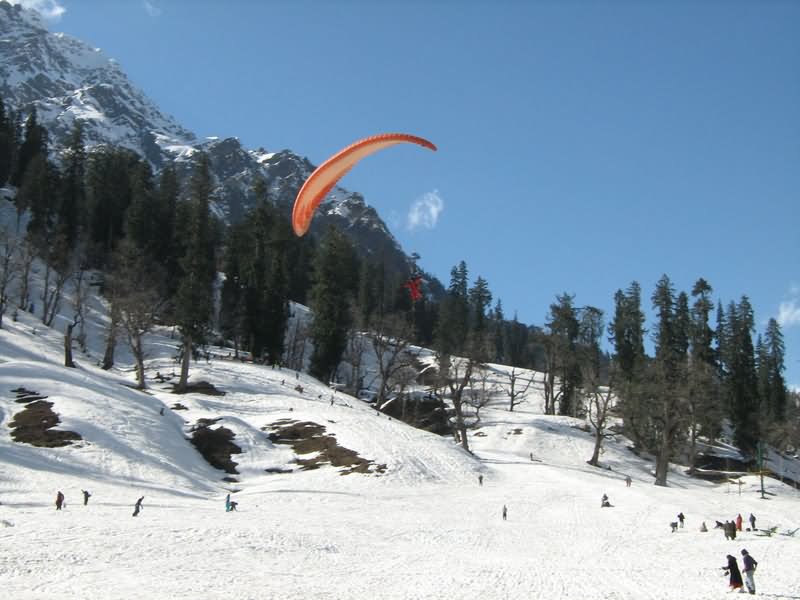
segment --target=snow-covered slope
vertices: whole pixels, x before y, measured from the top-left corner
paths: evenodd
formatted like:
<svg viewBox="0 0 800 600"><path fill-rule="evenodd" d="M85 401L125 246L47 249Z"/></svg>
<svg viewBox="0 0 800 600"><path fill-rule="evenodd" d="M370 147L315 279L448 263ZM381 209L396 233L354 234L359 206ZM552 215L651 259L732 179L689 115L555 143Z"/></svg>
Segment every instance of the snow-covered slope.
<svg viewBox="0 0 800 600"><path fill-rule="evenodd" d="M99 370L105 316L100 299L94 299L86 352L77 354L78 370L61 367L63 343L60 331L43 327L37 316L21 312L0 331L0 584L12 598L441 598L532 598L671 599L722 597L728 586L721 570L726 555L747 548L758 561L758 593L781 598L796 597L800 536L780 535L800 526L800 493L776 481L767 479L768 500L760 499L758 479L748 475L740 488L692 480L675 464L668 489L652 486L652 464L632 454L624 437L607 440L601 470L587 465L593 441L579 420L542 415L538 387L511 413L501 395L482 411L481 425L469 432L474 455L465 454L451 439L416 430L298 372L235 360L228 349L217 348L191 367L191 382L204 381L226 395L171 392L177 342L165 328L148 338L148 392L131 390L134 377L130 358L121 346L112 372ZM341 474L349 469L324 464L304 471L295 460L320 458L320 453L298 454L288 445L272 441L268 434L287 421L313 422L335 437L336 442L374 463L365 473ZM20 387L45 396L61 419L58 428L78 432L83 439L69 446L45 449L13 441L9 424L25 407L15 401ZM233 455L237 474L210 467L186 439L200 419L219 419L210 426L230 429L243 453ZM735 541L727 541L713 522L756 514L759 528L777 527L774 535L743 531ZM680 511L687 515L686 527L672 534L669 525ZM58 489L66 494L66 508L57 512L52 504ZM237 512L224 512L224 499L229 492L238 503ZM144 511L132 518L133 502L144 495ZM613 508L600 508L600 496L608 493ZM493 376L501 381L505 367L492 365ZM93 493L86 507L82 503L83 488ZM711 531L698 531L703 520Z"/></svg>

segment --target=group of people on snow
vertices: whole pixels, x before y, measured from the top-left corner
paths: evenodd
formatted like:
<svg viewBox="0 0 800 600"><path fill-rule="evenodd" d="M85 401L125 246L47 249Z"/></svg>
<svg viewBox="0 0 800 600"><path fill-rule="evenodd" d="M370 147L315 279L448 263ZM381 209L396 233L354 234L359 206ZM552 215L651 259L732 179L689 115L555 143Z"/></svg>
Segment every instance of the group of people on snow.
<svg viewBox="0 0 800 600"><path fill-rule="evenodd" d="M55 501L56 510L62 510L62 508L66 506L65 497L62 491L58 490ZM238 502L230 500L230 494L227 494L225 504L226 512L237 511ZM144 496L140 496L135 503L132 516L136 518L143 509L143 504ZM81 490L84 506L88 505L88 501L92 494L86 490Z"/></svg>

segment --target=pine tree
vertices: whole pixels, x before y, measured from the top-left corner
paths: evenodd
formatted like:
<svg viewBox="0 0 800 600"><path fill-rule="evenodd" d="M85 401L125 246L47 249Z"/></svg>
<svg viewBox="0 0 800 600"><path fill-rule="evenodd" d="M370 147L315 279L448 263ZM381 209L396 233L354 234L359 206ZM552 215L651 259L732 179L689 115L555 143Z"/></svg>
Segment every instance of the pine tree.
<svg viewBox="0 0 800 600"><path fill-rule="evenodd" d="M435 334L435 342L436 350L442 355L461 354L466 347L469 328L469 302L467 293L468 279L468 270L465 262L461 261L458 266L452 268L450 284L446 294L439 306L438 322Z"/></svg>
<svg viewBox="0 0 800 600"><path fill-rule="evenodd" d="M181 260L182 275L178 287L176 297L176 318L183 340L183 353L180 379L176 387L177 391L187 390L189 364L194 344L204 344L211 321L213 305L213 283L216 275L215 264L215 252L210 210L210 199L212 191L212 185L208 159L205 154L199 154L193 169L188 190L188 221L186 225L186 251Z"/></svg>
<svg viewBox="0 0 800 600"><path fill-rule="evenodd" d="M311 305L314 315L311 330L314 348L310 361L310 371L313 376L327 382L334 377L346 345L348 331L352 323L352 305L358 270L358 263L353 247L341 232L331 227L326 233L319 245L314 264L314 282L310 293Z"/></svg>
<svg viewBox="0 0 800 600"><path fill-rule="evenodd" d="M46 159L48 152L47 130L38 123L37 113L35 107L33 107L26 121L24 129L24 137L19 149L15 166L11 178L12 185L19 187L23 183L26 170L35 157L39 155Z"/></svg>
<svg viewBox="0 0 800 600"><path fill-rule="evenodd" d="M550 313L546 325L548 332L548 366L546 378L546 385L551 396L551 407L557 400L560 415L577 416L581 409L576 395L581 382L581 377L577 346L580 330L577 312L574 306L574 296L565 293L556 297L556 302L550 305Z"/></svg>
<svg viewBox="0 0 800 600"><path fill-rule="evenodd" d="M620 402L624 427L627 434L633 441L636 449L642 449L648 446L648 423L646 415L645 394L642 385L646 363L646 359L644 347L645 319L641 306L641 287L634 280L625 292L618 290L615 295L615 313L609 328L610 340L614 347L613 366L611 372L611 385Z"/></svg>
<svg viewBox="0 0 800 600"><path fill-rule="evenodd" d="M786 419L787 401L787 390L783 373L785 369L785 346L781 327L775 318L769 318L764 337L765 354L767 362L767 387L766 394L762 396L762 400L766 405L766 411L769 418L773 423L780 424L784 423Z"/></svg>
<svg viewBox="0 0 800 600"><path fill-rule="evenodd" d="M754 329L754 316L748 297L743 296L737 306L731 302L727 316L727 336L728 374L726 380L726 387L731 420L734 430L734 441L743 452L754 452L760 436L758 380L755 361L755 353L752 340L752 333Z"/></svg>
<svg viewBox="0 0 800 600"><path fill-rule="evenodd" d="M80 221L85 212L85 187L86 153L84 148L82 127L80 121L76 121L64 151L61 184L61 201L58 213L59 230L64 236L69 248L75 248L80 231L81 225Z"/></svg>
<svg viewBox="0 0 800 600"><path fill-rule="evenodd" d="M56 214L59 185L57 172L44 154L37 154L32 158L27 167L16 200L18 215L26 210L30 211L31 216L28 225L28 232L46 245L54 233L56 222Z"/></svg>
<svg viewBox="0 0 800 600"><path fill-rule="evenodd" d="M720 401L718 370L712 345L714 334L710 326L710 315L713 305L710 296L712 288L708 282L701 278L696 281L691 293L695 300L691 308L690 337L690 356L688 390L690 445L690 468L694 468L694 461L697 450L697 441L700 433L713 440L719 434L723 413Z"/></svg>
<svg viewBox="0 0 800 600"><path fill-rule="evenodd" d="M11 176L13 166L15 138L14 133L14 124L6 110L2 97L0 97L0 187L4 186Z"/></svg>
<svg viewBox="0 0 800 600"><path fill-rule="evenodd" d="M654 427L656 450L656 485L666 486L669 461L687 419L686 399L688 395L686 387L686 375L688 362L687 349L687 333L688 307L683 293L683 300L677 301L672 283L667 275L663 275L657 284L652 297L653 308L657 311L658 322L654 337L655 349L655 358L650 368L651 396L653 405L650 410L650 419Z"/></svg>

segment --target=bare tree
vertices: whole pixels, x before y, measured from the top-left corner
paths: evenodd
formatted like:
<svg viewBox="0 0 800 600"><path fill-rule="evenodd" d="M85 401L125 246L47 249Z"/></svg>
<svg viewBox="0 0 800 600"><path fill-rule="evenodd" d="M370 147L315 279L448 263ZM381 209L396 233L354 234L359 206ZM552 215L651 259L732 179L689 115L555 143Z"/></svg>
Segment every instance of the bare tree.
<svg viewBox="0 0 800 600"><path fill-rule="evenodd" d="M464 450L471 452L469 446L467 435L467 425L465 411L465 403L464 392L468 385L477 362L469 358L458 358L454 359L449 355L443 354L438 357L441 384L448 392L448 397L453 406L455 421L454 435Z"/></svg>
<svg viewBox="0 0 800 600"><path fill-rule="evenodd" d="M289 328L287 338L285 354L286 358L286 363L289 368L300 372L304 367L307 342L310 334L308 324L300 318L296 318L293 326Z"/></svg>
<svg viewBox="0 0 800 600"><path fill-rule="evenodd" d="M351 330L348 335L347 343L342 361L350 367L350 372L347 378L347 386L354 395L363 387L363 380L362 365L365 352L370 343L367 334L355 330Z"/></svg>
<svg viewBox="0 0 800 600"><path fill-rule="evenodd" d="M117 281L117 295L116 302L119 312L120 323L126 336L127 343L135 360L137 384L137 389L145 389L146 385L144 364L145 354L143 341L146 334L151 331L163 302L158 292L158 283L162 278L158 275L156 267L144 260L133 244L122 240L116 253L113 278Z"/></svg>
<svg viewBox="0 0 800 600"><path fill-rule="evenodd" d="M378 390L376 402L379 407L385 402L401 372L414 366L418 353L411 351L411 346L409 340L412 334L412 325L401 316L389 316L382 319L377 323L376 328L370 339L378 365Z"/></svg>
<svg viewBox="0 0 800 600"><path fill-rule="evenodd" d="M86 351L85 338L85 327L86 313L88 309L87 301L89 294L89 287L87 279L87 272L85 268L85 261L80 260L77 270L73 278L73 294L72 298L73 312L72 321L68 323L65 330L64 345L64 363L66 367L75 368L72 349L74 327L78 327L78 334L76 337L82 351Z"/></svg>
<svg viewBox="0 0 800 600"><path fill-rule="evenodd" d="M55 317L59 310L64 288L72 273L71 264L75 256L70 253L64 235L56 235L51 245L47 246L43 253L45 261L44 279L40 298L43 304L42 322L48 327L52 327Z"/></svg>
<svg viewBox="0 0 800 600"><path fill-rule="evenodd" d="M17 247L16 264L16 270L19 276L19 288L18 305L21 310L30 310L30 280L34 259L35 261L35 251L31 242L28 238L23 238Z"/></svg>
<svg viewBox="0 0 800 600"><path fill-rule="evenodd" d="M513 367L511 372L507 374L508 380L508 384L503 386L503 390L509 399L509 412L513 412L515 407L525 402L524 397L534 381L534 377L531 376L526 379L521 379L521 373L517 371L516 367Z"/></svg>
<svg viewBox="0 0 800 600"><path fill-rule="evenodd" d="M474 411L474 416L475 420L473 426L480 422L480 410L488 405L500 388L497 384L491 382L491 375L492 371L484 364L479 363L474 368L473 373L468 382L468 388L466 396L467 403Z"/></svg>
<svg viewBox="0 0 800 600"><path fill-rule="evenodd" d="M115 352L120 322L120 315L119 304L115 294L113 283L106 288L109 292L110 310L110 319L106 337L106 342L103 360L100 367L105 370L109 370L114 366L115 358Z"/></svg>
<svg viewBox="0 0 800 600"><path fill-rule="evenodd" d="M17 275L14 263L14 258L16 246L15 239L10 233L7 228L3 228L0 232L0 329L2 326L2 320L9 303L9 287Z"/></svg>
<svg viewBox="0 0 800 600"><path fill-rule="evenodd" d="M600 385L597 371L592 364L582 364L583 391L588 403L587 412L587 418L593 430L595 441L593 452L588 464L599 467L599 458L604 440L607 435L607 424L613 397L611 387Z"/></svg>

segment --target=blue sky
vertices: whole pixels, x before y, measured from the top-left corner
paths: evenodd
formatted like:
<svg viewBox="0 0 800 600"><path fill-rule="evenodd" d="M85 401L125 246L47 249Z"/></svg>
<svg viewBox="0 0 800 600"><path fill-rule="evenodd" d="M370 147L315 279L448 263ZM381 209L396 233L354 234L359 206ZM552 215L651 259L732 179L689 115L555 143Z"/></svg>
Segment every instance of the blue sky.
<svg viewBox="0 0 800 600"><path fill-rule="evenodd" d="M85 40L119 61L133 81L182 124L202 136L238 136L248 148L291 149L317 163L357 138L379 132L400 131L427 137L440 147L436 154L411 146L398 146L365 160L341 182L377 208L407 252L419 252L422 266L447 283L451 267L465 259L472 277L483 276L510 316L541 325L556 294L575 293L577 304L613 310L613 293L637 279L648 299L661 274L669 274L677 289L689 291L698 276L710 281L723 305L746 294L754 305L759 332L769 317L781 318L787 349L787 380L800 387L800 20L800 2L689 2L355 1L61 0L35 3L57 12L49 26Z"/></svg>

